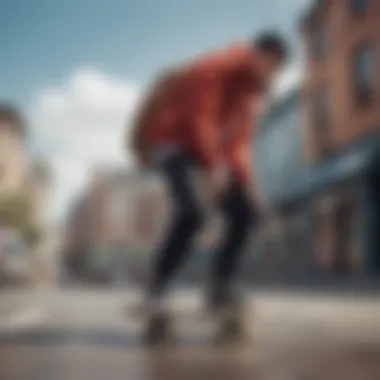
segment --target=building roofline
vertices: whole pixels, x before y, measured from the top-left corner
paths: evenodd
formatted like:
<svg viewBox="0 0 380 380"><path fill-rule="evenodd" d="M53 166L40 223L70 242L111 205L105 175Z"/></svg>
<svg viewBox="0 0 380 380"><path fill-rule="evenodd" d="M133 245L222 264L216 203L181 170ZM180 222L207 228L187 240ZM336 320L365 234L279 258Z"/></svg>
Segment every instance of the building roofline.
<svg viewBox="0 0 380 380"><path fill-rule="evenodd" d="M320 12L322 12L326 5L329 0L313 0L303 13L299 21L299 27L301 31L302 31L308 28L308 27L312 22L313 18Z"/></svg>
<svg viewBox="0 0 380 380"><path fill-rule="evenodd" d="M265 127L270 125L284 114L284 112L288 110L290 106L300 101L301 89L299 85L297 86L285 94L283 95L272 104L267 111L261 118L260 125L265 128Z"/></svg>

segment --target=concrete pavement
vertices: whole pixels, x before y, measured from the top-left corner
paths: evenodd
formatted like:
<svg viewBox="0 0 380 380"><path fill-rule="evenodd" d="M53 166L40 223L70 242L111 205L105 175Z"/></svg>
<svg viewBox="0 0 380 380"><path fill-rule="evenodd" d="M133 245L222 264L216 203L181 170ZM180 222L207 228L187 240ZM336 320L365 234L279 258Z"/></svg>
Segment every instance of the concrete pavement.
<svg viewBox="0 0 380 380"><path fill-rule="evenodd" d="M380 380L380 300L359 298L319 297L315 295L281 295L274 293L257 293L252 296L252 329L255 334L255 341L247 348L219 349L210 345L211 330L207 324L190 325L186 324L179 326L180 343L175 347L162 350L150 350L141 345L139 332L142 326L135 321L129 320L122 313L123 307L139 295L133 292L84 290L80 291L56 291L25 292L15 293L8 297L8 303L13 309L8 315L5 307L0 303L0 379L12 380L27 379L81 380L112 379L211 379L326 380L332 379L359 380ZM196 293L184 291L174 296L175 307L194 307L201 300ZM6 324L5 320L14 322Z"/></svg>

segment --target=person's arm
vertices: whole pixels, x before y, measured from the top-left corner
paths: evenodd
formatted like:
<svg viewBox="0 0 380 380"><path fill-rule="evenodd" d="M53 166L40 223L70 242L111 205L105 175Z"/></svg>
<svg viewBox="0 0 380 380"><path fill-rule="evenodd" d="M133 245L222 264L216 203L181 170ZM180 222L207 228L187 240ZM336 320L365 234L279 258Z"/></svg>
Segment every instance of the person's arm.
<svg viewBox="0 0 380 380"><path fill-rule="evenodd" d="M210 81L209 85L194 99L194 109L192 109L193 114L191 115L192 121L189 130L189 135L192 145L196 150L202 163L207 171L212 171L220 162L220 154L221 154L219 134L219 122L217 113L220 99L220 92L215 84Z"/></svg>
<svg viewBox="0 0 380 380"><path fill-rule="evenodd" d="M256 192L257 188L256 184L257 180L255 173L252 152L253 147L252 132L248 130L245 126L244 129L234 141L230 145L227 152L228 157L229 167L234 177L251 193Z"/></svg>
<svg viewBox="0 0 380 380"><path fill-rule="evenodd" d="M188 119L189 127L186 133L200 163L205 168L206 180L206 184L211 199L217 202L227 183L227 179L222 157L223 152L221 144L219 110L221 94L218 83L209 78L210 80L206 86L204 81L201 87L203 91L196 91L196 96L193 100L194 102L190 108L191 112L190 118Z"/></svg>
<svg viewBox="0 0 380 380"><path fill-rule="evenodd" d="M171 70L167 71L160 75L153 86L148 93L140 102L132 126L132 133L130 137L127 132L125 138L126 148L131 149L134 155L140 163L146 164L148 160L147 155L147 150L145 138L148 129L152 127L151 119L154 115L171 91L174 91L183 69L181 68Z"/></svg>
<svg viewBox="0 0 380 380"><path fill-rule="evenodd" d="M234 119L231 120L231 128L236 131L236 133L227 146L227 155L230 169L236 178L245 188L254 202L259 202L261 198L259 188L257 172L252 152L254 148L253 144L255 138L258 109L260 103L247 98L241 103L239 112L234 113Z"/></svg>
<svg viewBox="0 0 380 380"><path fill-rule="evenodd" d="M267 213L270 208L269 205L268 200L262 190L259 182L257 166L252 153L254 148L253 145L254 137L252 133L244 138L243 137L234 143L230 151L230 169L235 177L242 185L248 197L255 206L262 212Z"/></svg>

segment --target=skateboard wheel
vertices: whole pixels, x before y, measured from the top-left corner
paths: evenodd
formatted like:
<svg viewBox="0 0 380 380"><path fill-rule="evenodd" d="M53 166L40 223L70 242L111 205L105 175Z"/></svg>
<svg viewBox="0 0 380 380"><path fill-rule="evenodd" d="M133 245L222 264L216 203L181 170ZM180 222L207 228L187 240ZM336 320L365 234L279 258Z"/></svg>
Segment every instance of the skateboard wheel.
<svg viewBox="0 0 380 380"><path fill-rule="evenodd" d="M216 343L226 344L235 343L245 343L248 338L248 333L246 327L241 319L237 318L232 318L222 321L221 322L219 328L216 335Z"/></svg>
<svg viewBox="0 0 380 380"><path fill-rule="evenodd" d="M167 316L156 316L149 319L148 323L144 338L145 343L152 345L160 344L165 344L173 342L173 337L172 324Z"/></svg>

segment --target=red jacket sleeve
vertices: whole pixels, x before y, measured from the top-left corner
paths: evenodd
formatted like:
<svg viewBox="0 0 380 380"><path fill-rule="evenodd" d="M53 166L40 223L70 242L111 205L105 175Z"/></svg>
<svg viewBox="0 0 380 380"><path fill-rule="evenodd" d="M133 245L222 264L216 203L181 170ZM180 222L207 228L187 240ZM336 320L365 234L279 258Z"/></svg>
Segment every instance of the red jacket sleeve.
<svg viewBox="0 0 380 380"><path fill-rule="evenodd" d="M215 84L210 83L208 87L203 91L200 92L196 99L194 99L195 105L193 109L193 115L191 115L190 137L192 141L192 145L196 150L202 163L206 168L211 169L220 162L221 154L219 134L220 129L218 117L218 107L220 99L220 92Z"/></svg>

